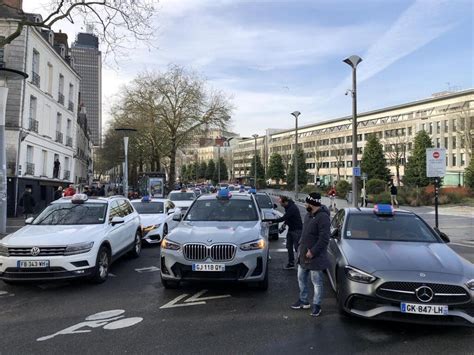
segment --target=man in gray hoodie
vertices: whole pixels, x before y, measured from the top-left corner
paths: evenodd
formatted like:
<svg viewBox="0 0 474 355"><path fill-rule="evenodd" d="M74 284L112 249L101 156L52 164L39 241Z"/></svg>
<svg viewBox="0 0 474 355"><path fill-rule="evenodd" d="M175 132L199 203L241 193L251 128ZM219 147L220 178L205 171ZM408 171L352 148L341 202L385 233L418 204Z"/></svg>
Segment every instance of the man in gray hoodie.
<svg viewBox="0 0 474 355"><path fill-rule="evenodd" d="M308 300L308 279L310 276L314 289L313 305L311 315L316 317L321 314L321 302L323 294L323 272L329 265L327 251L330 235L330 213L326 206L321 204L321 195L318 193L311 193L306 199L306 209L308 212L304 219L302 233L300 241L299 250L298 281L300 292L299 298L297 302L290 307L293 309L309 309L311 306Z"/></svg>

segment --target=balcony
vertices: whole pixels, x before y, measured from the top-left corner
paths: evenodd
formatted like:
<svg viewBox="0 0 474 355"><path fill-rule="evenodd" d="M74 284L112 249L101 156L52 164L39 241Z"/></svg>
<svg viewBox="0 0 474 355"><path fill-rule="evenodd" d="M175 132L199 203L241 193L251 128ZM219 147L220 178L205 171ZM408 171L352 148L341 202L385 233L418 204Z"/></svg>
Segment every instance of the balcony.
<svg viewBox="0 0 474 355"><path fill-rule="evenodd" d="M68 170L64 170L64 173L63 180L68 180L69 182L70 178L70 171Z"/></svg>
<svg viewBox="0 0 474 355"><path fill-rule="evenodd" d="M55 141L59 143L63 144L63 133L62 133L58 131L56 131L56 139Z"/></svg>
<svg viewBox="0 0 474 355"><path fill-rule="evenodd" d="M73 101L69 101L68 104L68 110L72 112L74 111L74 105Z"/></svg>
<svg viewBox="0 0 474 355"><path fill-rule="evenodd" d="M64 101L65 101L64 95L60 92L58 92L58 102L63 105L64 105Z"/></svg>
<svg viewBox="0 0 474 355"><path fill-rule="evenodd" d="M27 161L26 166L26 170L25 175L34 175L35 171L35 164L31 163L28 163Z"/></svg>
<svg viewBox="0 0 474 355"><path fill-rule="evenodd" d="M38 74L34 72L32 72L32 77L31 81L33 85L38 86L36 87L40 88L40 78L39 74Z"/></svg>
<svg viewBox="0 0 474 355"><path fill-rule="evenodd" d="M66 137L66 146L72 147L72 142L73 144L72 137L68 136L66 136Z"/></svg>
<svg viewBox="0 0 474 355"><path fill-rule="evenodd" d="M32 118L29 118L29 123L28 130L34 132L38 133L38 121Z"/></svg>

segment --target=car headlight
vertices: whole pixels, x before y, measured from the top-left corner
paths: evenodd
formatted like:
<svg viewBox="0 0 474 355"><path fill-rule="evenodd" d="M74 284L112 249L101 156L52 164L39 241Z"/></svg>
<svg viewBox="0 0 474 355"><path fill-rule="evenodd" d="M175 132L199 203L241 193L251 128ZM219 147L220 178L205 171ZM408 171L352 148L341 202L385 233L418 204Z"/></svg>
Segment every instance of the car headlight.
<svg viewBox="0 0 474 355"><path fill-rule="evenodd" d="M165 238L165 240L164 238L161 244L161 247L164 249L175 250L179 250L180 248L180 244L173 242Z"/></svg>
<svg viewBox="0 0 474 355"><path fill-rule="evenodd" d="M84 242L86 243L81 243L69 245L67 246L65 251L65 255L73 255L78 254L85 253L89 252L92 248L94 244L94 242Z"/></svg>
<svg viewBox="0 0 474 355"><path fill-rule="evenodd" d="M159 228L161 224L157 224L155 225L151 225L143 228L143 232L146 232L147 233L155 229L158 229Z"/></svg>
<svg viewBox="0 0 474 355"><path fill-rule="evenodd" d="M371 283L375 281L376 277L363 271L357 269L346 265L345 270L346 276L351 280L356 282L365 283Z"/></svg>
<svg viewBox="0 0 474 355"><path fill-rule="evenodd" d="M261 238L256 240L241 244L240 247L241 250L246 251L257 250L266 248L265 247L266 243L264 239Z"/></svg>
<svg viewBox="0 0 474 355"><path fill-rule="evenodd" d="M8 247L4 246L6 245L0 244L0 256L9 256Z"/></svg>
<svg viewBox="0 0 474 355"><path fill-rule="evenodd" d="M471 280L466 283L466 285L469 289L474 291L474 279Z"/></svg>

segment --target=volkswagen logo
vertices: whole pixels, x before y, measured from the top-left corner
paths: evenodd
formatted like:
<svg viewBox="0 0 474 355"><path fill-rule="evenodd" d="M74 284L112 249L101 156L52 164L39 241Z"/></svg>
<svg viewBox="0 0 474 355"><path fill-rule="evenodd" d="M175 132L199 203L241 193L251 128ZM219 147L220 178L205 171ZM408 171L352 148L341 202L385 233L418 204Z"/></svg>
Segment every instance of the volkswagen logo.
<svg viewBox="0 0 474 355"><path fill-rule="evenodd" d="M30 251L31 255L34 256L38 256L40 253L40 248L38 247L33 247Z"/></svg>
<svg viewBox="0 0 474 355"><path fill-rule="evenodd" d="M419 276L423 278L427 277L426 276L426 274L424 273L420 273Z"/></svg>
<svg viewBox="0 0 474 355"><path fill-rule="evenodd" d="M416 289L415 293L418 299L422 302L427 303L425 302L430 302L433 298L434 297L434 293L432 289L430 287L426 286L422 286L417 289Z"/></svg>

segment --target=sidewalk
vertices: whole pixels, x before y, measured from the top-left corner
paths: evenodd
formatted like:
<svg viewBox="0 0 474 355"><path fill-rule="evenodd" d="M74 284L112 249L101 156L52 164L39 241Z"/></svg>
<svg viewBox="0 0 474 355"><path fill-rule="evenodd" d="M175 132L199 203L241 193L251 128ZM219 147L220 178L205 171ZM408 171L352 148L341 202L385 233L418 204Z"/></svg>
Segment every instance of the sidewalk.
<svg viewBox="0 0 474 355"><path fill-rule="evenodd" d="M7 223L6 234L0 234L0 239L1 239L8 234L12 233L16 231L25 225L23 217L17 217L13 218L7 218Z"/></svg>

